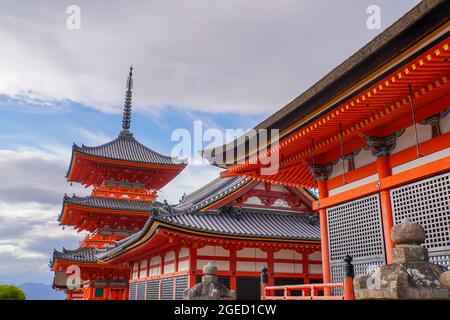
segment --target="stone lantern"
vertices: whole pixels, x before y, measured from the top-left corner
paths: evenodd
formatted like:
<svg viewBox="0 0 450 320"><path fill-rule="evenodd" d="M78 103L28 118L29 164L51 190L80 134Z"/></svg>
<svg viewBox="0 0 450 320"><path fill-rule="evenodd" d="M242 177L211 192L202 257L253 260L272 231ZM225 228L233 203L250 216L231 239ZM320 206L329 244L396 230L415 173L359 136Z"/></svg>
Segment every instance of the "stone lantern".
<svg viewBox="0 0 450 320"><path fill-rule="evenodd" d="M356 299L449 299L450 275L444 266L439 265L428 262L428 249L419 245L424 242L426 236L423 227L406 219L403 223L394 226L391 231L391 237L396 246L392 251L393 263L379 267L372 275L359 275L354 278L354 288Z"/></svg>
<svg viewBox="0 0 450 320"><path fill-rule="evenodd" d="M230 290L224 285L218 282L217 273L217 267L210 262L203 267L203 271L204 275L201 282L196 284L190 289L186 289L183 293L183 299L186 300L235 300L235 292Z"/></svg>

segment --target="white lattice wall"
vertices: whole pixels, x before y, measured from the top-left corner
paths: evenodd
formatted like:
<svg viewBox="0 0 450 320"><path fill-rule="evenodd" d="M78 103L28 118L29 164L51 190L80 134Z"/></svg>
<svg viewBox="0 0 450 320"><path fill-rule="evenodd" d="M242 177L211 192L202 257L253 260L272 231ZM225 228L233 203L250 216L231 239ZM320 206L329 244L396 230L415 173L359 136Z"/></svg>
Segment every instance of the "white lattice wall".
<svg viewBox="0 0 450 320"><path fill-rule="evenodd" d="M381 218L379 194L374 195L348 202L327 209L328 234L329 240L330 270L332 282L342 282L343 278L343 258L348 254L352 255L354 260L355 274L367 274L373 271L375 266L385 263L385 254Z"/></svg>
<svg viewBox="0 0 450 320"><path fill-rule="evenodd" d="M426 232L426 239L424 245L429 251L430 261L448 266L449 268L450 262L450 172L449 172L390 190L394 224L401 223L404 219L409 218L411 222L416 222L422 225Z"/></svg>

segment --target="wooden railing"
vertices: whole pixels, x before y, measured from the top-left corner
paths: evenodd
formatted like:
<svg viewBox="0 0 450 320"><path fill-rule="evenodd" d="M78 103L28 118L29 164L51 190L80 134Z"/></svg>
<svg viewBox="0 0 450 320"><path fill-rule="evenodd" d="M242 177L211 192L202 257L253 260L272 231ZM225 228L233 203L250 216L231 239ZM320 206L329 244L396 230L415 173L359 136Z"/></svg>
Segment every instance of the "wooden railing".
<svg viewBox="0 0 450 320"><path fill-rule="evenodd" d="M307 284L295 285L273 286L265 286L264 291L264 300L314 300L319 299L330 298L334 300L343 300L343 296L329 296L319 295L319 291L325 292L325 288L333 289L331 288L343 288L343 283L335 283L331 284ZM292 295L293 291L296 291L297 295L294 296ZM281 292L283 295L274 295Z"/></svg>
<svg viewBox="0 0 450 320"><path fill-rule="evenodd" d="M269 279L268 268L262 268L261 283L261 299L266 300L355 300L355 296L353 287L354 269L352 262L353 258L349 255L346 255L344 259L344 269L345 273L343 283L332 283L310 284L289 285L275 286L268 286ZM343 295L332 295L332 289L341 289ZM276 293L282 291L282 295L276 295ZM296 295L293 295L293 291L295 291ZM319 295L319 290L323 294Z"/></svg>
<svg viewBox="0 0 450 320"><path fill-rule="evenodd" d="M263 292L262 299L267 300L353 300L353 288L348 288L342 283L326 283L321 284L307 284L295 285L273 286L263 286ZM337 295L325 294L331 291L331 289L342 289L344 295ZM275 295L276 293L281 291L284 295ZM292 295L293 291L295 291L297 295ZM323 295L319 295L319 291L323 293Z"/></svg>

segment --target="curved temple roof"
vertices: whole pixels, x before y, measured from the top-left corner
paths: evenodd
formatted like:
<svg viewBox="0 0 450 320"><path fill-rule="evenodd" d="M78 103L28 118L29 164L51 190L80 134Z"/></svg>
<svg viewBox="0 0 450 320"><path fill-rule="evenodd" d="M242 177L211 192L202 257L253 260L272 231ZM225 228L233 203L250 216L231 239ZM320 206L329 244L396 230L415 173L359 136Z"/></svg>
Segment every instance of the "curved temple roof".
<svg viewBox="0 0 450 320"><path fill-rule="evenodd" d="M84 263L97 263L96 253L98 253L99 249L95 248L82 247L74 250L68 250L64 248L62 251L54 250L53 255L53 259L51 262L52 265L56 258L57 259L77 262Z"/></svg>
<svg viewBox="0 0 450 320"><path fill-rule="evenodd" d="M269 240L274 239L297 241L301 240L310 241L320 241L320 228L316 214L306 214L290 212L282 212L273 210L255 209L235 207L224 207L218 211L200 211L206 207L232 194L240 189L255 183L253 179L238 177L230 178L217 178L191 194L185 196L179 204L172 206L166 204L156 203L150 204L152 213L142 230L127 238L116 242L116 247L96 250L95 256L100 260L107 260L110 255L116 255L145 236L155 224L169 228L171 227L213 235L219 235L239 237L252 239L256 238ZM100 201L108 199L90 199L91 197L80 198L76 197L74 201L81 202Z"/></svg>
<svg viewBox="0 0 450 320"><path fill-rule="evenodd" d="M115 139L100 146L90 147L83 145L81 147L75 144L73 146L73 150L88 155L110 159L144 163L148 163L160 165L185 165L185 163L177 158L174 158L160 154L138 142L132 135L131 133L126 134L122 133Z"/></svg>
<svg viewBox="0 0 450 320"><path fill-rule="evenodd" d="M64 204L68 203L85 207L107 209L115 210L132 211L149 212L156 206L161 206L162 204L158 202L154 202L135 200L131 201L129 200L125 200L109 198L104 198L92 196L79 197L75 195L71 197L65 194L63 201L63 207L58 219L59 222L62 217L64 210Z"/></svg>

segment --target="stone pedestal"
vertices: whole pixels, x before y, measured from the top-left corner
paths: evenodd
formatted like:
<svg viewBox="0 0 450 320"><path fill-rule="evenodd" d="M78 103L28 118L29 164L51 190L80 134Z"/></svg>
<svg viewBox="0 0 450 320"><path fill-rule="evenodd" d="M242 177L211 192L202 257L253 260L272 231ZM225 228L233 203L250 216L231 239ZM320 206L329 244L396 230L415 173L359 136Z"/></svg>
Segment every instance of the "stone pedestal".
<svg viewBox="0 0 450 320"><path fill-rule="evenodd" d="M204 275L202 278L202 282L195 284L191 289L186 289L183 293L183 299L186 300L235 300L235 292L230 290L222 284L218 282L217 273L217 267L210 262L203 267L203 271Z"/></svg>
<svg viewBox="0 0 450 320"><path fill-rule="evenodd" d="M425 230L418 224L407 221L393 227L391 233L391 237L396 246L392 252L393 260L392 264L382 266L372 275L362 275L354 277L354 287L356 299L449 299L450 295L449 288L446 283L450 281L450 277L443 266L428 262L428 253L427 249L419 245L425 241Z"/></svg>

